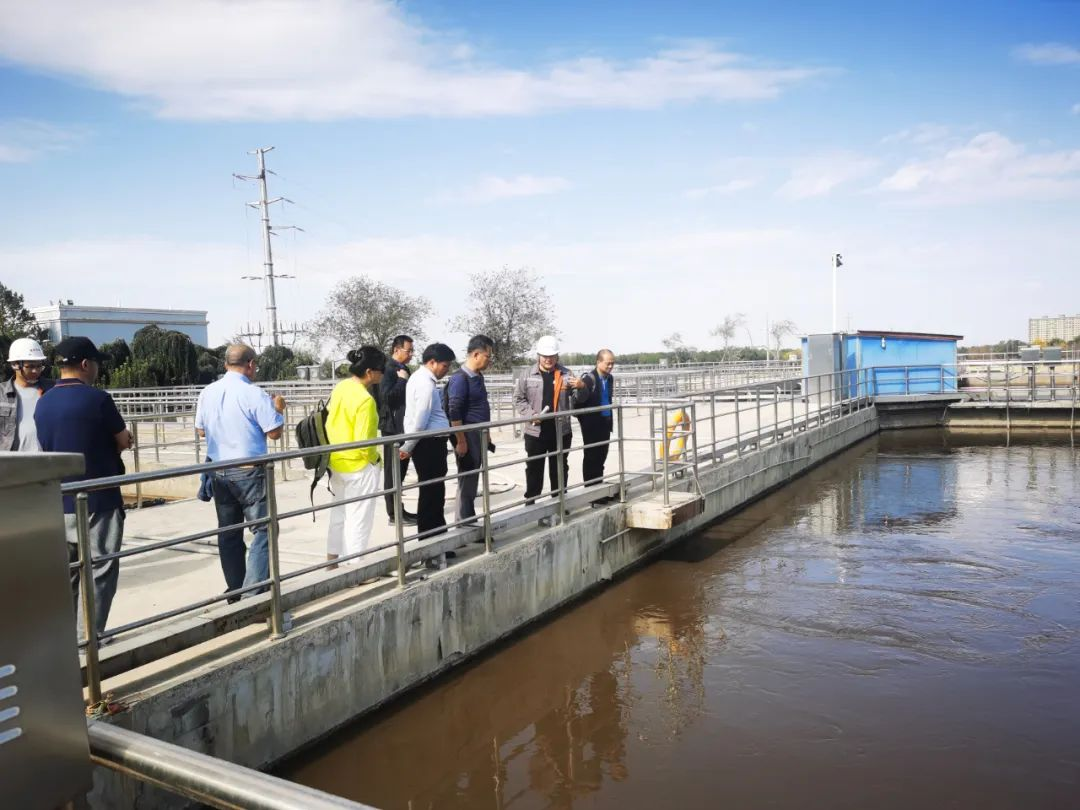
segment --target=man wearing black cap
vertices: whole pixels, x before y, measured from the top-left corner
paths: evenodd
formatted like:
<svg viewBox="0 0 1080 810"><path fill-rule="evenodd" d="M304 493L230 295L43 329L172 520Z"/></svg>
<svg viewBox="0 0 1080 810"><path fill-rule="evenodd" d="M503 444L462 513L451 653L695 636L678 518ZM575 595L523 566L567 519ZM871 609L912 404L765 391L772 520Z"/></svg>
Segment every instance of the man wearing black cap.
<svg viewBox="0 0 1080 810"><path fill-rule="evenodd" d="M56 362L60 368L60 379L38 402L34 416L39 442L43 451L81 453L85 460L85 474L65 478L64 483L123 474L120 452L132 446L132 437L110 394L94 387L103 357L91 340L85 337L69 337L55 346ZM88 493L89 528L96 610L95 627L98 634L104 632L118 581L119 559L98 562L97 558L120 551L123 533L124 513L119 486ZM66 494L63 499L70 562L79 560L74 497ZM72 570L71 583L77 611L81 614L81 605L78 597L79 571ZM83 637L84 623L80 614L78 626L79 638Z"/></svg>

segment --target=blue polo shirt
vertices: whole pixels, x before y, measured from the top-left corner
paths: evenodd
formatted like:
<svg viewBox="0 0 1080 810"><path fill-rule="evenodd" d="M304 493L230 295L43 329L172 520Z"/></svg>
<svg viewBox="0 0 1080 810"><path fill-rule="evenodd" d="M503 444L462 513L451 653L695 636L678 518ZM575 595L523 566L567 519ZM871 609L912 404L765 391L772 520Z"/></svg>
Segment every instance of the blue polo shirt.
<svg viewBox="0 0 1080 810"><path fill-rule="evenodd" d="M199 396L195 421L195 426L205 432L207 443L207 454L213 461L227 461L263 455L267 452L266 433L283 425L283 417L274 408L270 395L239 372L229 371L222 378L203 389Z"/></svg>
<svg viewBox="0 0 1080 810"><path fill-rule="evenodd" d="M123 474L124 470L114 436L125 429L126 425L111 396L103 390L87 385L76 379L61 379L40 398L35 409L34 417L39 442L43 451L81 453L85 460L85 474L63 478L64 483ZM119 486L89 493L88 507L91 514L122 508L123 504ZM64 513L74 513L74 500L71 495L64 495Z"/></svg>

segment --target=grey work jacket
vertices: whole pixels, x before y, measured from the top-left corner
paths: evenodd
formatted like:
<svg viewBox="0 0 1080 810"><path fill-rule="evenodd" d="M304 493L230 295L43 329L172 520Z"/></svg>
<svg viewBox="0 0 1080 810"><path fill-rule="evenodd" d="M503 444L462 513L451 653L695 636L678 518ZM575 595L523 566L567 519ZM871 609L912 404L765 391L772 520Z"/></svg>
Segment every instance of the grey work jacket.
<svg viewBox="0 0 1080 810"><path fill-rule="evenodd" d="M543 381L538 364L534 364L524 376L515 381L514 402L515 412L522 417L531 417L539 415L543 405ZM570 388L564 383L559 393L557 412L569 412L576 405L579 394L578 390ZM555 420L563 436L571 434L572 428L569 416ZM540 426L529 423L524 426L524 435L540 437ZM555 368L564 379L571 372L564 366L558 363Z"/></svg>
<svg viewBox="0 0 1080 810"><path fill-rule="evenodd" d="M15 380L13 378L0 384L0 451L14 451L18 424L18 395L15 389ZM54 381L50 379L42 378L37 385L43 395L51 387Z"/></svg>

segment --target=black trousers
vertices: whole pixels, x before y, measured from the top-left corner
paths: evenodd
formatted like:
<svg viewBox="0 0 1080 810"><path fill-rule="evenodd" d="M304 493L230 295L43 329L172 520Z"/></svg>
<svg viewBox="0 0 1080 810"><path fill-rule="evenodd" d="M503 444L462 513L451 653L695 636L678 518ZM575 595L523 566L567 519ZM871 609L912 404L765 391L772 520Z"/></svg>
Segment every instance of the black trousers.
<svg viewBox="0 0 1080 810"><path fill-rule="evenodd" d="M383 467L384 475L383 489L391 491L385 497L386 509L388 517L394 519L394 501L392 492L394 488L392 460L385 458ZM400 472L400 480L404 481L410 461L409 459L399 460ZM385 445L387 456L391 452L392 445Z"/></svg>
<svg viewBox="0 0 1080 810"><path fill-rule="evenodd" d="M532 500L543 491L544 453L554 452L558 449L555 434L549 438L535 437L525 434L524 439L525 450L529 458L526 462L526 486L525 497ZM572 438L572 434L565 434L563 438L563 453L547 457L550 485L550 489L553 495L558 492L558 466L561 461L563 468L563 481L568 481L569 464L568 453Z"/></svg>
<svg viewBox="0 0 1080 810"><path fill-rule="evenodd" d="M415 447L411 457L414 463L420 484L417 511L417 529L422 533L443 527L447 524L444 515L445 495L445 482L427 483L436 479L444 478L448 471L447 459L448 445L446 437L434 437L420 440Z"/></svg>
<svg viewBox="0 0 1080 810"><path fill-rule="evenodd" d="M611 420L602 416L588 419L584 417L580 419L580 425L583 443L586 447L583 451L582 476L586 486L590 486L601 483L610 446L606 444L591 448L586 446L598 442L605 442L609 440L612 432L612 424Z"/></svg>

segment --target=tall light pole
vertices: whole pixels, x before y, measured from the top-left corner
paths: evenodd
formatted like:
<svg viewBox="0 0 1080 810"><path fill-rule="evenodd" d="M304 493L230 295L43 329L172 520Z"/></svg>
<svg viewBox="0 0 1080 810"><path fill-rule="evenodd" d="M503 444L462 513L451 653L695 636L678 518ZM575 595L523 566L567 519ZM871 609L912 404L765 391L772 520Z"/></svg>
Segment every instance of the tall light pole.
<svg viewBox="0 0 1080 810"><path fill-rule="evenodd" d="M835 335L839 330L838 315L838 269L843 264L841 254L835 253L832 257L832 331Z"/></svg>

